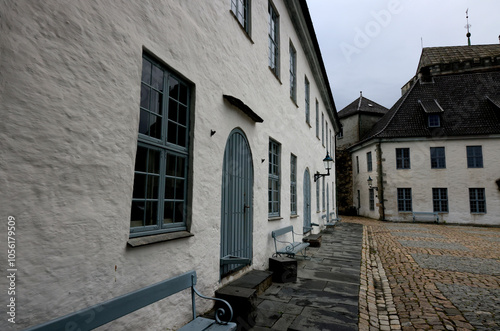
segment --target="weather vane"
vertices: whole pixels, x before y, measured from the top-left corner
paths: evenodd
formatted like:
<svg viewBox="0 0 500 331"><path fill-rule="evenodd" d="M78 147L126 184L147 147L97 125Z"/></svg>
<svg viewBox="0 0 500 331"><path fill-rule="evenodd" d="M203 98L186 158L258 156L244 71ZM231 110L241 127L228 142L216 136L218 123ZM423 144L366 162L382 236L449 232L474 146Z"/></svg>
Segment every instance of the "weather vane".
<svg viewBox="0 0 500 331"><path fill-rule="evenodd" d="M466 35L468 39L468 44L470 47L471 43L470 39L471 33L469 31L469 29L471 26L468 21L468 9L467 7L466 14L467 23L465 27L467 29L467 33Z"/></svg>

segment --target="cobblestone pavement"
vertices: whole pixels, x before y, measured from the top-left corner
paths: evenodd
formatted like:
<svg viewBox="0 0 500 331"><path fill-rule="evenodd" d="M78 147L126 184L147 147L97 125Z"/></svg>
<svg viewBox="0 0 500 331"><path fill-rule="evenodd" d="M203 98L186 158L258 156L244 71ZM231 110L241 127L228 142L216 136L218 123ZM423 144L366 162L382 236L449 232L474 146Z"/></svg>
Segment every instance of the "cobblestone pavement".
<svg viewBox="0 0 500 331"><path fill-rule="evenodd" d="M500 228L489 228L413 223L395 223L383 222L357 217L343 217L342 222L360 223L364 225L359 303L359 330L500 330Z"/></svg>

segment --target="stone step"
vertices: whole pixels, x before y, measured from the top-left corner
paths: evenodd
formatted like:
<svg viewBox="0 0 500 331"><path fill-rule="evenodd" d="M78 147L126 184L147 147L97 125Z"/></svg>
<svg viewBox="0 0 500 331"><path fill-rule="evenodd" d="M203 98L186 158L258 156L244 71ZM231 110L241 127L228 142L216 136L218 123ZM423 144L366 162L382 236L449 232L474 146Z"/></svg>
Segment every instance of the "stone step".
<svg viewBox="0 0 500 331"><path fill-rule="evenodd" d="M312 234L303 238L303 242L306 242L310 244L310 247L320 247L321 245L322 238L321 234Z"/></svg>
<svg viewBox="0 0 500 331"><path fill-rule="evenodd" d="M238 279L222 287L215 292L215 297L226 300L232 306L233 312L233 321L238 323L242 321L248 322L254 320L254 312L256 308L256 302L257 296L261 294L272 285L272 272L256 270L252 270ZM223 306L216 302L215 309Z"/></svg>

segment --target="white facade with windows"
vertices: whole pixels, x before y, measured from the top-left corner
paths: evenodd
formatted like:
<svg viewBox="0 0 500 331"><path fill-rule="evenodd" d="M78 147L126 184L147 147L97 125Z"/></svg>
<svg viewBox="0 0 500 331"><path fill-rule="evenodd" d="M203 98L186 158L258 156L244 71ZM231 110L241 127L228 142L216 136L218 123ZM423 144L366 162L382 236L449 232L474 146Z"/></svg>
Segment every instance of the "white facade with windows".
<svg viewBox="0 0 500 331"><path fill-rule="evenodd" d="M420 140L411 139L396 141L373 141L353 150L352 154L353 160L359 157L360 173L354 172L354 193L360 191L360 205L359 214L368 217L393 221L412 221L412 212L439 212L440 222L485 225L500 225L500 191L495 181L500 175L500 137L481 138L438 140ZM380 205L380 192L383 191L385 214L377 207L372 211L369 207L369 195L368 176L373 180L373 187L377 187L375 194L375 203ZM381 150L381 163L371 171L367 171L367 153L371 151L375 155L378 144ZM409 149L409 167L405 169L399 167L396 149ZM444 151L444 159L440 158L436 162L432 152L436 147ZM468 157L467 148L475 146L475 158ZM383 184L379 181L377 172L380 168L382 172Z"/></svg>
<svg viewBox="0 0 500 331"><path fill-rule="evenodd" d="M19 270L17 301L21 303L14 330L20 330L194 269L198 272L198 289L209 296L219 287L251 269L266 269L274 248L270 231L291 224L298 233L310 222L323 225L325 211L335 212L335 172L333 168L321 188L331 190L318 212L313 174L325 171L322 160L327 153L323 139L318 139L313 117L306 123L306 103L316 102L323 126L339 131L335 107L305 1L175 1L125 4L41 2L18 1L0 5L4 24L0 39L2 86L2 121L0 125L0 171L2 218L15 217L17 224ZM189 295L169 298L112 323L111 330L177 328L190 320ZM230 248L235 239L225 238L229 221L239 222L246 241L242 247ZM237 267L222 263L225 254L237 253L249 261ZM295 46L295 69L289 69L291 44ZM209 301L198 303L198 311L208 310ZM309 96L300 81L307 76ZM0 241L6 242L6 232L1 232ZM269 151L271 141L279 148ZM295 88L296 102L290 98ZM292 71L298 79L289 79Z"/></svg>

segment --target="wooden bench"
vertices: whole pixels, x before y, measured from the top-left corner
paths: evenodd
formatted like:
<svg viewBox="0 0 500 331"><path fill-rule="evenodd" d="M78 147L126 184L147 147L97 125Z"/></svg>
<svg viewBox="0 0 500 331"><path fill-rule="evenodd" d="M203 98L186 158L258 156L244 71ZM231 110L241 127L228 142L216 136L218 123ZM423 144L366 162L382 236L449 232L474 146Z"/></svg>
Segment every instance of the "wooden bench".
<svg viewBox="0 0 500 331"><path fill-rule="evenodd" d="M329 218L325 224L328 227L332 227L336 225L336 223L341 221L341 220L340 216L335 218L333 218L334 212L331 213Z"/></svg>
<svg viewBox="0 0 500 331"><path fill-rule="evenodd" d="M272 231L272 238L274 239L275 249L275 253L273 257L284 255L292 258L296 256L298 253L302 252L301 256L306 257L306 248L311 244L303 242L296 242L294 238L295 234L293 230L293 226L288 226L283 228ZM276 239L279 237L281 237L286 235L291 232L291 241L287 241ZM280 248L278 248L278 243L285 244L280 246Z"/></svg>
<svg viewBox="0 0 500 331"><path fill-rule="evenodd" d="M439 223L439 216L438 212L412 212L413 223L414 222L416 222L417 218L419 218L432 219L435 223Z"/></svg>
<svg viewBox="0 0 500 331"><path fill-rule="evenodd" d="M149 286L112 299L53 320L30 328L24 331L82 330L92 330L155 302L186 289L191 288L192 310L193 320L179 330L185 331L194 330L192 331L204 330L219 331L236 330L237 324L229 321L232 319L232 308L228 302L224 300L216 298L212 298L201 295L195 288L197 277L195 271L190 271L181 275ZM224 303L228 310L221 308L217 309L215 315L215 320L202 317L196 317L195 298L195 293L202 298L218 301ZM220 320L222 316L227 317L228 322ZM144 329L148 329L145 325Z"/></svg>

